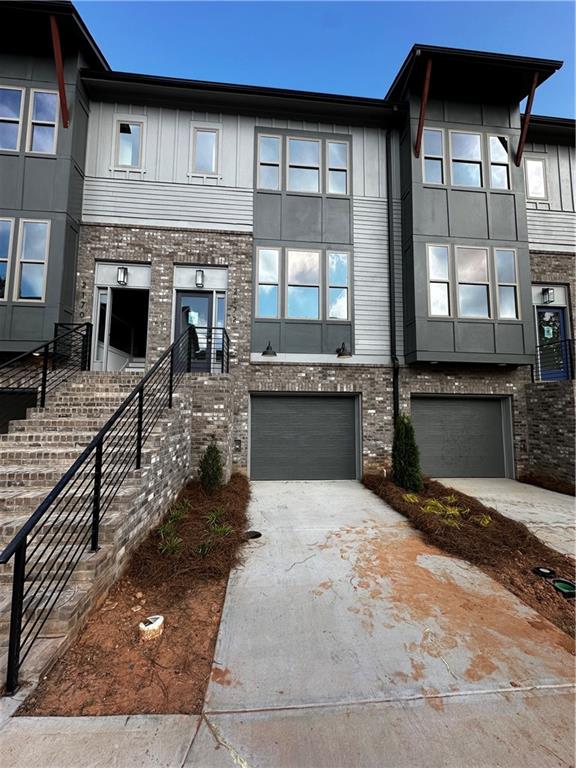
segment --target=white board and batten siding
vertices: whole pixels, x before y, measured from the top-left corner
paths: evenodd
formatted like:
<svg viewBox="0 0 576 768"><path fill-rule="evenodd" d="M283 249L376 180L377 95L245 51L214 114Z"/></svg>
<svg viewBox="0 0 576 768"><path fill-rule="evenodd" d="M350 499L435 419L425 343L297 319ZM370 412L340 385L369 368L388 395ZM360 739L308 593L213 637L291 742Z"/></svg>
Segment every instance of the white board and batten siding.
<svg viewBox="0 0 576 768"><path fill-rule="evenodd" d="M531 250L536 251L563 252L576 253L576 154L574 148L556 145L527 144L524 159L534 158L543 159L545 163L547 194L546 201L527 200L527 214L529 245Z"/></svg>

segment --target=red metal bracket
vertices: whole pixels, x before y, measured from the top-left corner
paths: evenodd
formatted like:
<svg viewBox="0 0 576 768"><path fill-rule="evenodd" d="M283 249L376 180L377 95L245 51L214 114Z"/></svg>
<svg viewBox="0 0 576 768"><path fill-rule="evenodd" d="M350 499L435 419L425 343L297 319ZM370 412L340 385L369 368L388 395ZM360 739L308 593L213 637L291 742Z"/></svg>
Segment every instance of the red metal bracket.
<svg viewBox="0 0 576 768"><path fill-rule="evenodd" d="M54 56L58 86L62 120L63 127L68 129L70 122L69 112L68 108L65 87L63 61L62 54L59 31L55 15L50 15L50 22Z"/></svg>
<svg viewBox="0 0 576 768"><path fill-rule="evenodd" d="M426 65L426 69L421 98L419 120L415 148L415 154L418 159L420 156L423 132L428 101L432 66L432 59L428 58Z"/></svg>
<svg viewBox="0 0 576 768"><path fill-rule="evenodd" d="M520 166L524 149L532 108L536 88L537 88L539 77L539 72L534 73L530 92L528 97L527 104L522 120L522 124L520 137L517 151L515 159L515 164L518 168Z"/></svg>

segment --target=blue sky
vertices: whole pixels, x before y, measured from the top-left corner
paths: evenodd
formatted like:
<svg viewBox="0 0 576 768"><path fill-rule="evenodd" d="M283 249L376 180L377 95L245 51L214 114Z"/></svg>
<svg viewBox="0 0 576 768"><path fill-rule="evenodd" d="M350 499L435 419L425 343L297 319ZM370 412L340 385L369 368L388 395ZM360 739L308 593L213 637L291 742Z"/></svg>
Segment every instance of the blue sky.
<svg viewBox="0 0 576 768"><path fill-rule="evenodd" d="M77 0L76 5L113 69L186 78L281 87L362 96L383 97L411 46L417 42L565 60L564 68L538 89L533 112L574 118L575 110L575 5L571 2L248 2L85 2Z"/></svg>

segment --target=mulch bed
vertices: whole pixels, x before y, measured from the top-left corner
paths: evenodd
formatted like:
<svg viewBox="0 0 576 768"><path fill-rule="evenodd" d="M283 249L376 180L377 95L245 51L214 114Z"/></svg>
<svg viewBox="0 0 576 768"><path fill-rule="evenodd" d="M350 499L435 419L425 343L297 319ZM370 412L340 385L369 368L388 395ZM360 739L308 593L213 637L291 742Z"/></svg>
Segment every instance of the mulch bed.
<svg viewBox="0 0 576 768"><path fill-rule="evenodd" d="M87 625L72 645L18 710L19 715L47 716L196 713L201 711L211 670L216 639L230 570L239 563L247 525L246 511L250 494L248 481L243 475L234 475L227 485L208 496L197 482L189 484L172 506L162 526L155 528L132 556L125 574L110 590L105 601L90 615ZM164 615L164 633L155 640L141 641L137 626L145 617L156 614ZM167 540L169 550L162 554L160 548Z"/></svg>
<svg viewBox="0 0 576 768"><path fill-rule="evenodd" d="M569 482L558 477L553 474L544 475L537 473L527 473L518 477L519 481L549 490L567 495L576 496L576 486L574 482Z"/></svg>
<svg viewBox="0 0 576 768"><path fill-rule="evenodd" d="M450 554L472 563L500 583L529 606L573 638L575 634L574 600L564 598L543 578L533 574L532 569L541 565L554 569L558 578L575 579L575 562L569 557L560 553L546 545L523 524L508 518L471 497L435 481L425 478L423 490L417 494L418 501L409 501L404 498L408 492L378 474L368 474L363 479L364 485L410 520L414 527L422 532L427 542ZM455 524L448 524L438 515L422 509L428 499L444 500L450 498L449 504L459 507L462 511Z"/></svg>

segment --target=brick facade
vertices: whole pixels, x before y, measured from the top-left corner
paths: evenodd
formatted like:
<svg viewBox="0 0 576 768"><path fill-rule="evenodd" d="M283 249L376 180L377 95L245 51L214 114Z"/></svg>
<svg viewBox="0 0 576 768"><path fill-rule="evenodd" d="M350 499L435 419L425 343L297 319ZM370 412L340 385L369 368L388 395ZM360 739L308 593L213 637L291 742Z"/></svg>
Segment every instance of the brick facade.
<svg viewBox="0 0 576 768"><path fill-rule="evenodd" d="M574 254L541 252L530 251L531 277L533 283L543 283L567 285L569 289L569 303L568 312L572 325L572 339L576 325L576 313L574 305L574 298L576 294L576 258Z"/></svg>

